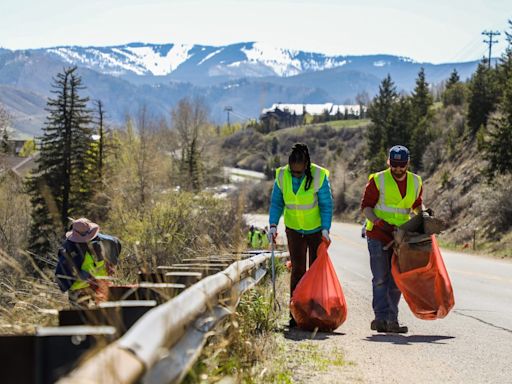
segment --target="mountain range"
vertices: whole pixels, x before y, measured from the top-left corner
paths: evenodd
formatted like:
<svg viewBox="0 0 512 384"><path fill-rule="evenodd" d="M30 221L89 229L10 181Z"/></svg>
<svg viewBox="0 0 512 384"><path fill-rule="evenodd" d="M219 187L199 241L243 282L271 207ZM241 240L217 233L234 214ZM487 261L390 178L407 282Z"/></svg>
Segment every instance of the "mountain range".
<svg viewBox="0 0 512 384"><path fill-rule="evenodd" d="M216 47L185 44L157 44L135 43L105 47L66 46L23 50L0 49L0 102L6 106L13 117L13 126L19 131L28 135L40 135L46 114L44 109L51 90L52 79L63 67L77 65L85 87L84 93L92 99L102 99L112 124L121 123L128 114L135 114L143 104L156 117L169 117L171 108L183 97L202 97L209 106L212 120L223 123L226 117L224 109L228 105L232 107L232 121L258 117L261 110L276 102L291 103L331 103L344 104L353 103L357 94L367 92L370 97L376 94L380 82L389 73L400 91L410 92L414 87L415 79L420 68L424 67L428 83L435 84L447 79L454 68L464 80L475 71L478 61L442 64L420 63L408 58L389 55L336 56L278 48L262 43L248 42Z"/></svg>

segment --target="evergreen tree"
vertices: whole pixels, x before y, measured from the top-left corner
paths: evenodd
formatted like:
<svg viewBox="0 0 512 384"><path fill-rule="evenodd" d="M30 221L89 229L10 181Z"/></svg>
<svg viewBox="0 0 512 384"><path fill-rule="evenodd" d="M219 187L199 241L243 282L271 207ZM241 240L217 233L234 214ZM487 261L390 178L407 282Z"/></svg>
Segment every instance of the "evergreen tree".
<svg viewBox="0 0 512 384"><path fill-rule="evenodd" d="M416 85L412 95L411 101L415 115L417 122L428 115L429 110L433 103L433 98L429 90L429 85L426 81L425 75L424 68L421 68L418 74L416 81Z"/></svg>
<svg viewBox="0 0 512 384"><path fill-rule="evenodd" d="M506 84L508 80L512 77L512 20L508 21L510 32L505 31L505 36L508 44L502 56L499 61L498 74L499 84Z"/></svg>
<svg viewBox="0 0 512 384"><path fill-rule="evenodd" d="M502 100L498 109L498 117L492 119L489 129L490 140L485 147L486 156L489 162L488 171L488 175L491 180L497 174L512 174L512 78L509 78L504 91Z"/></svg>
<svg viewBox="0 0 512 384"><path fill-rule="evenodd" d="M387 148L383 148L386 149L396 145L403 145L409 148L412 134L411 128L414 124L414 119L413 108L410 97L401 95L393 106L391 117L391 122L386 133L386 138Z"/></svg>
<svg viewBox="0 0 512 384"><path fill-rule="evenodd" d="M451 74L446 84L446 89L448 89L455 85L456 84L460 83L460 77L456 69L454 69Z"/></svg>
<svg viewBox="0 0 512 384"><path fill-rule="evenodd" d="M433 103L433 98L429 90L429 86L426 80L424 69L421 67L416 80L416 86L411 97L412 113L412 124L410 127L409 131L411 135L411 162L415 169L420 169L422 165L422 158L426 148L431 140L431 138L428 132L431 116L430 109Z"/></svg>
<svg viewBox="0 0 512 384"><path fill-rule="evenodd" d="M41 255L52 251L53 246L52 241L67 228L69 217L75 217L86 214L85 209L92 193L94 159L90 155L92 137L92 131L89 127L90 119L89 111L86 105L89 99L80 96L78 92L84 89L81 82L81 78L75 73L77 67L66 68L54 78L53 89L54 98L49 98L46 109L48 113L41 140L40 155L37 161L37 169L29 181L29 188L33 207L31 237L31 251Z"/></svg>
<svg viewBox="0 0 512 384"><path fill-rule="evenodd" d="M451 105L460 106L464 104L466 96L466 89L465 85L460 82L460 78L458 73L455 68L449 78L442 96L443 105L446 106Z"/></svg>
<svg viewBox="0 0 512 384"><path fill-rule="evenodd" d="M368 114L372 122L368 129L366 140L367 144L366 157L369 161L369 171L375 171L382 167L382 161L380 153L387 150L389 145L387 132L392 129L392 123L393 107L397 100L398 95L394 84L389 74L381 83L379 87L379 94L372 100Z"/></svg>
<svg viewBox="0 0 512 384"><path fill-rule="evenodd" d="M470 131L470 136L473 138L476 134L482 125L486 127L490 113L496 109L496 105L499 93L497 87L494 70L488 67L485 61L482 61L478 66L477 70L471 79L469 87L470 91L468 111L468 123Z"/></svg>

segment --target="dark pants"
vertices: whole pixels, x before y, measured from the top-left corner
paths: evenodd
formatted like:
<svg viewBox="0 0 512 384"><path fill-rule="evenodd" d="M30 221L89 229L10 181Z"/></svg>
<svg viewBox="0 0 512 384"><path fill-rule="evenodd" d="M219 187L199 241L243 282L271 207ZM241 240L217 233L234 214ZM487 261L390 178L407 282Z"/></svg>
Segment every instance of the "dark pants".
<svg viewBox="0 0 512 384"><path fill-rule="evenodd" d="M293 294L295 288L306 271L306 254L309 249L309 261L310 266L317 257L317 249L322 240L321 232L318 232L311 234L304 235L292 229L286 228L286 232L288 243L288 248L292 266L290 288L290 298Z"/></svg>
<svg viewBox="0 0 512 384"><path fill-rule="evenodd" d="M373 299L372 304L376 320L382 320L397 321L398 317L398 304L401 296L401 292L397 287L391 273L391 263L392 249L384 250L384 244L378 240L367 238L369 252L370 254L370 264L373 277L372 281L373 293Z"/></svg>

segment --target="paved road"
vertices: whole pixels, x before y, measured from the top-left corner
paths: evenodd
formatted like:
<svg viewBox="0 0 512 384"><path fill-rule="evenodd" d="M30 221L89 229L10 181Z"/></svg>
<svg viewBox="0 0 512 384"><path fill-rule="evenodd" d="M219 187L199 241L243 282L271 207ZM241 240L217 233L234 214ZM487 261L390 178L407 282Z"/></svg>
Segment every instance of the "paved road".
<svg viewBox="0 0 512 384"><path fill-rule="evenodd" d="M360 226L342 223L334 223L331 233L332 241L329 254L335 266L346 296L348 308L348 320L336 331L343 336L332 337L321 342L341 344L346 354L346 359L356 363L353 368L341 368L335 382L359 381L373 383L512 383L512 263L489 258L446 251L442 254L454 288L456 305L446 319L431 321L420 320L413 316L404 300L400 304L400 321L409 326L409 333L405 335L387 335L370 331L369 324L373 316L371 308L371 275L365 239L360 238ZM249 221L264 224L267 219L264 215L251 215ZM278 231L284 234L284 227Z"/></svg>

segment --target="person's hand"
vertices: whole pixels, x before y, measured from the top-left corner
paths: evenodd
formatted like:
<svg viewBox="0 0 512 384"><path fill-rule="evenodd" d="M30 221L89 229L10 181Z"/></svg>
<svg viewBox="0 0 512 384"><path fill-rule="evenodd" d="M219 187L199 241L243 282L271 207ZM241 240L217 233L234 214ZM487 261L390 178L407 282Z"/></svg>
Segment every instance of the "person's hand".
<svg viewBox="0 0 512 384"><path fill-rule="evenodd" d="M329 231L326 229L322 229L321 233L323 238L328 242L330 242L331 241L329 235Z"/></svg>
<svg viewBox="0 0 512 384"><path fill-rule="evenodd" d="M423 211L423 212L428 214L431 217L435 216L434 215L434 211L430 208L428 208Z"/></svg>
<svg viewBox="0 0 512 384"><path fill-rule="evenodd" d="M275 240L277 236L277 227L275 226L271 226L267 235L268 237L269 242L271 242L275 243Z"/></svg>
<svg viewBox="0 0 512 384"><path fill-rule="evenodd" d="M97 280L93 277L89 277L87 280L87 282L89 285L91 289L96 289L98 286L99 285Z"/></svg>
<svg viewBox="0 0 512 384"><path fill-rule="evenodd" d="M374 223L374 226L378 227L380 229L384 232L391 234L393 233L396 228L394 225L392 225L381 219L377 219Z"/></svg>

